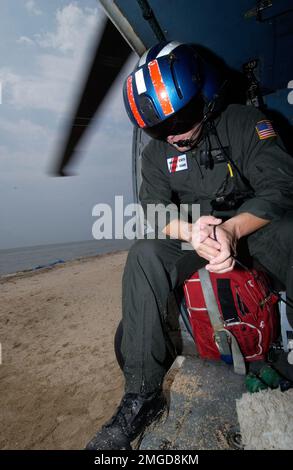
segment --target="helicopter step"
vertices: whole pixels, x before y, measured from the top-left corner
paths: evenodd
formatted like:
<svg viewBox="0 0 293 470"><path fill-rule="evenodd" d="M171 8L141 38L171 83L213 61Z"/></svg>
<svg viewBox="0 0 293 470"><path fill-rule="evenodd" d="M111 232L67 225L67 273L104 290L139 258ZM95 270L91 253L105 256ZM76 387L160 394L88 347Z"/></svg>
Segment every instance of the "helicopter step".
<svg viewBox="0 0 293 470"><path fill-rule="evenodd" d="M194 356L179 356L169 371L165 380L165 388L169 405L169 411L160 420L147 429L139 444L139 449L144 450L158 449L167 450L189 450L193 449L202 450L241 449L241 440L236 409L236 399L240 399L245 390L245 378L234 373L232 367L220 362L214 362L200 359Z"/></svg>

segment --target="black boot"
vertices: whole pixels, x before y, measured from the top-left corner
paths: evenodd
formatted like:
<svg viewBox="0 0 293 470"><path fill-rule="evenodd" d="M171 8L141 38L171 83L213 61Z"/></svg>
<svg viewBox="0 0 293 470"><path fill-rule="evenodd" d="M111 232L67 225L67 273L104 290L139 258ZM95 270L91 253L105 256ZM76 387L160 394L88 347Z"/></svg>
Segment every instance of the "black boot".
<svg viewBox="0 0 293 470"><path fill-rule="evenodd" d="M133 393L126 393L122 399L120 404L115 414L96 434L86 446L86 450L122 450L131 449L131 442L150 424L163 413L166 405L166 401L162 391L160 390L153 393L144 395Z"/></svg>

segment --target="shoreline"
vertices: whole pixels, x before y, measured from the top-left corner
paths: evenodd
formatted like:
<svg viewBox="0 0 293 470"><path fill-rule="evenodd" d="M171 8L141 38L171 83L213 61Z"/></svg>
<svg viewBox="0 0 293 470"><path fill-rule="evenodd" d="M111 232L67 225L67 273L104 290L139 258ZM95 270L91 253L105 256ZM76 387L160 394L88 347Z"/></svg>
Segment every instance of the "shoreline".
<svg viewBox="0 0 293 470"><path fill-rule="evenodd" d="M130 249L134 241L125 239L118 240L114 239L105 239L101 240L92 240L79 242L61 243L46 245L42 245L4 250L0 250L0 276L5 276L22 272L26 272L34 270L38 270L67 262L109 253L114 253L118 251L126 251Z"/></svg>
<svg viewBox="0 0 293 470"><path fill-rule="evenodd" d="M128 253L128 250L124 249L118 250L113 251L104 253L100 253L93 255L83 256L73 259L69 260L65 260L61 262L54 264L38 268L27 269L10 273L4 274L0 274L0 284L7 280L12 279L22 278L28 276L35 275L51 271L55 269L59 269L63 268L68 265L76 263L83 263L89 260L96 259L96 258L105 257L121 253Z"/></svg>

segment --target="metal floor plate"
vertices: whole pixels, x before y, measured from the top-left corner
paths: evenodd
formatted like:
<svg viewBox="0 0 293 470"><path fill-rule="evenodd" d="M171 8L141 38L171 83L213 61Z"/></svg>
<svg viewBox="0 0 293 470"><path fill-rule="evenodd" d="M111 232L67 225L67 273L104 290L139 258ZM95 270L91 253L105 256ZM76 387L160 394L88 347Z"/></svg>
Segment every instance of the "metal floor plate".
<svg viewBox="0 0 293 470"><path fill-rule="evenodd" d="M166 389L169 396L169 415L165 414L160 420L147 429L139 445L139 449L201 450L206 449L237 449L237 442L238 422L236 410L236 399L241 397L245 390L244 377L235 374L232 367L220 362L206 361L196 357L186 357L180 369L170 370L166 379Z"/></svg>

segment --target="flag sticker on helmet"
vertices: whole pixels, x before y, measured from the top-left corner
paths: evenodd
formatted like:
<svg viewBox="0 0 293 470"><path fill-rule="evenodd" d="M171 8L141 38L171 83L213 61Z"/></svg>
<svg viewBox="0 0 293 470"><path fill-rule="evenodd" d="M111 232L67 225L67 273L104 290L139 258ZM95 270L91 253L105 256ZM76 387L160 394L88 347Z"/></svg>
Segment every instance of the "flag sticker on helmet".
<svg viewBox="0 0 293 470"><path fill-rule="evenodd" d="M168 168L170 173L173 173L179 171L188 169L187 160L186 154L182 155L181 155L168 158L167 161Z"/></svg>
<svg viewBox="0 0 293 470"><path fill-rule="evenodd" d="M147 91L146 88L143 72L143 69L139 69L136 73L135 71L135 79L136 83L137 91L139 95Z"/></svg>
<svg viewBox="0 0 293 470"><path fill-rule="evenodd" d="M148 67L149 71L152 82L163 112L165 116L172 114L174 111L172 104L169 97L168 92L164 83L159 66L157 60L149 62Z"/></svg>
<svg viewBox="0 0 293 470"><path fill-rule="evenodd" d="M127 80L127 95L130 107L133 115L139 127L143 128L144 126L145 128L145 123L140 114L136 105L133 92L132 77L133 76L129 76Z"/></svg>
<svg viewBox="0 0 293 470"><path fill-rule="evenodd" d="M272 137L276 137L277 135L272 125L271 121L267 120L262 120L256 124L256 129L259 139L262 140Z"/></svg>

